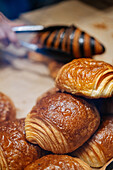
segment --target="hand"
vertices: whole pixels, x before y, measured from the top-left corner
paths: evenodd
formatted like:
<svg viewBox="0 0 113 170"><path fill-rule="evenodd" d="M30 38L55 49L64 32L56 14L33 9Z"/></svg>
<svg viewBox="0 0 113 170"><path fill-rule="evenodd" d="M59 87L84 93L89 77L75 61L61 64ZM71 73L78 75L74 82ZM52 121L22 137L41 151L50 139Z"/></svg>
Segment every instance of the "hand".
<svg viewBox="0 0 113 170"><path fill-rule="evenodd" d="M12 43L16 46L19 47L20 46L17 38L16 33L13 32L12 29L13 26L17 26L17 24L13 22L8 19L0 12L0 43L1 43L6 46L7 46L11 43Z"/></svg>

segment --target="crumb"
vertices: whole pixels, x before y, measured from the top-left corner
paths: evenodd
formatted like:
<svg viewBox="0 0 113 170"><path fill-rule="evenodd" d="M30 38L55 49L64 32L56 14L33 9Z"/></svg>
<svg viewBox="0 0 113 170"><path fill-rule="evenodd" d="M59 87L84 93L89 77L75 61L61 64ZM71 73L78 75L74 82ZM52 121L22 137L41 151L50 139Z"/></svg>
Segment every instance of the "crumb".
<svg viewBox="0 0 113 170"><path fill-rule="evenodd" d="M107 29L107 25L104 23L96 23L98 24L94 24L94 27L101 29Z"/></svg>

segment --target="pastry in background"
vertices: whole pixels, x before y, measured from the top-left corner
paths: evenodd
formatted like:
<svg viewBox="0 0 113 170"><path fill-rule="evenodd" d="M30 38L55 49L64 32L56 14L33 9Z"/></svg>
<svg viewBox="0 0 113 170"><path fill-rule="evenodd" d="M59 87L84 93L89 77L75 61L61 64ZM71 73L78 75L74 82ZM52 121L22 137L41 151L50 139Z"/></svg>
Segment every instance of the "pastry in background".
<svg viewBox="0 0 113 170"><path fill-rule="evenodd" d="M44 155L44 152L38 145L36 146L28 142L27 141L25 137L25 126L24 128L25 123L25 119L18 119L14 121L7 121L0 124L0 169L5 170L17 170L24 169L27 165Z"/></svg>
<svg viewBox="0 0 113 170"><path fill-rule="evenodd" d="M50 74L50 76L54 79L55 79L59 70L65 63L66 62L56 60L55 58L54 60L54 52L53 54L53 58L51 58L45 55L41 54L37 52L38 53L34 52L30 51L31 52L27 52L29 53L27 54L29 59L32 61L39 63L41 63L47 66L49 70Z"/></svg>
<svg viewBox="0 0 113 170"><path fill-rule="evenodd" d="M103 117L103 120L99 128L95 134L83 145L72 153L73 157L74 156L80 157L79 158L87 163L92 167L101 167L108 161L112 158L113 158L113 115L109 116L107 116Z"/></svg>
<svg viewBox="0 0 113 170"><path fill-rule="evenodd" d="M3 93L1 91L0 94L0 123L4 121L10 120L14 120L16 117L16 110L14 105L11 99Z"/></svg>
<svg viewBox="0 0 113 170"><path fill-rule="evenodd" d="M46 169L50 170L49 169L51 170L53 169L56 170L54 169L67 170L91 170L90 166L81 160L77 158L74 158L70 156L64 155L48 155L46 156L45 156L35 161L26 167L25 170L40 170L38 169L42 170Z"/></svg>
<svg viewBox="0 0 113 170"><path fill-rule="evenodd" d="M113 94L113 66L103 61L97 61L93 59L90 59L82 58L80 59L75 59L72 61L64 65L59 71L56 78L56 87L60 89L62 92L64 91L81 96L83 96L89 98L104 98L111 97Z"/></svg>
<svg viewBox="0 0 113 170"><path fill-rule="evenodd" d="M104 46L98 41L93 37L89 35L73 25L69 26L57 25L55 26L51 26L47 27L38 33L37 32L37 36L34 39L33 43L37 44L38 46L43 47L49 49L57 50L63 52L70 54L70 56L72 56L75 58L91 57L94 55L98 54L102 54L105 50Z"/></svg>
<svg viewBox="0 0 113 170"><path fill-rule="evenodd" d="M46 55L41 54L37 52L31 51L30 50L27 54L28 58L33 61L45 64L46 65L48 65L49 61L50 63L52 59L47 57Z"/></svg>
<svg viewBox="0 0 113 170"><path fill-rule="evenodd" d="M37 104L33 107L31 111L27 116L25 122L26 139L30 142L38 145L45 150L50 151L54 153L61 154L68 153L73 151L79 147L86 141L87 141L96 130L98 128L100 121L100 117L98 112L96 108L81 98L75 97L73 95L64 93L57 92L57 93L49 95L45 97L41 98L41 100L37 102Z"/></svg>

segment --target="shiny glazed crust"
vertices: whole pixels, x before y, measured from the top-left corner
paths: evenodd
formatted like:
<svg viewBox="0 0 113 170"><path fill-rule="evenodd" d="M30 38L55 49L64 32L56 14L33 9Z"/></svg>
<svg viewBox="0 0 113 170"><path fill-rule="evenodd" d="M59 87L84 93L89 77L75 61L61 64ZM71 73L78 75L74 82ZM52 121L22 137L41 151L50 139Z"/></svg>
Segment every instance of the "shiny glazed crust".
<svg viewBox="0 0 113 170"><path fill-rule="evenodd" d="M14 120L16 117L16 110L14 105L10 98L4 94L0 92L0 123L6 120Z"/></svg>
<svg viewBox="0 0 113 170"><path fill-rule="evenodd" d="M92 138L88 141L81 147L71 154L78 157L90 165L90 166L95 167L102 167L106 162L112 158L113 158L113 116L111 115L112 116L108 116L104 117L103 123L101 125L98 131L94 134Z"/></svg>
<svg viewBox="0 0 113 170"><path fill-rule="evenodd" d="M77 158L75 158L65 155L48 155L46 156L45 156L35 161L31 164L26 167L25 170L34 170L32 169L38 170L42 170L47 169L52 170L52 169L56 170L60 169L61 170L70 170L68 169L75 170L91 170L91 168L84 162Z"/></svg>
<svg viewBox="0 0 113 170"><path fill-rule="evenodd" d="M83 144L95 131L98 127L100 122L100 118L98 112L94 106L88 103L84 100L77 97L75 97L70 94L63 93L57 92L56 94L52 94L43 98L34 106L32 110L27 116L25 122L26 139L32 143L37 144L42 148L46 150L51 151L54 153L59 153L61 154L71 152L73 151Z"/></svg>
<svg viewBox="0 0 113 170"><path fill-rule="evenodd" d="M102 97L104 98L111 97L113 94L113 66L102 61L97 61L93 59L88 59L83 58L79 59L76 59L69 63L63 66L58 73L56 79L56 85L60 90L68 92L74 94L87 97L90 98L98 98Z"/></svg>
<svg viewBox="0 0 113 170"><path fill-rule="evenodd" d="M19 170L25 168L28 164L37 159L41 156L41 148L32 144L31 144L26 141L25 134L24 126L25 124L25 119L20 119L13 121L14 122L10 121L4 122L0 124L0 168L3 170Z"/></svg>

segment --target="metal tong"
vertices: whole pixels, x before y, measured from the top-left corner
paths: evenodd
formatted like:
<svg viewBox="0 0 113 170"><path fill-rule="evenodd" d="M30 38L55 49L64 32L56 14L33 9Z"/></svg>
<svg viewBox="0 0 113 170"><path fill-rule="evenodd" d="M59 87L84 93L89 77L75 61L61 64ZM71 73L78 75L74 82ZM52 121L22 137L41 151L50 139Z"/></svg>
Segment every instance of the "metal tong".
<svg viewBox="0 0 113 170"><path fill-rule="evenodd" d="M12 31L16 32L17 33L30 33L42 31L44 28L44 26L40 25L22 25L24 26L20 26L12 27ZM38 45L26 42L25 42L21 40L19 40L20 45L28 49L28 50L37 51L39 49L38 46Z"/></svg>
<svg viewBox="0 0 113 170"><path fill-rule="evenodd" d="M31 51L31 50L42 54L48 56L48 57L53 58L53 51L54 53L54 59L56 59L60 61L62 61L62 59L63 57L63 61L67 62L67 60L68 62L70 58L69 54L67 54L63 52L61 52L61 50L59 54L59 51L55 51L51 49L51 50L44 48L39 48L38 45L22 41L22 40L19 41L21 45L22 46ZM32 32L30 33L37 32L38 32L42 31L48 27L45 27L41 25L29 25L31 26L27 25L29 26L24 25L26 26L21 26L13 27L12 30L17 33L25 33ZM61 53L62 55L62 56L61 58L60 55Z"/></svg>
<svg viewBox="0 0 113 170"><path fill-rule="evenodd" d="M44 28L44 26L40 25L22 25L24 26L20 26L12 27L12 31L16 32L17 33L23 33L34 32L38 32L43 30Z"/></svg>

